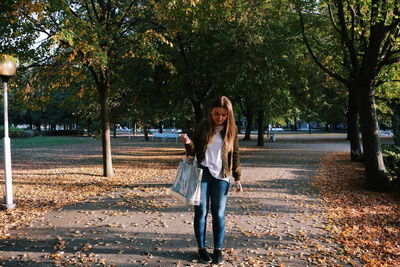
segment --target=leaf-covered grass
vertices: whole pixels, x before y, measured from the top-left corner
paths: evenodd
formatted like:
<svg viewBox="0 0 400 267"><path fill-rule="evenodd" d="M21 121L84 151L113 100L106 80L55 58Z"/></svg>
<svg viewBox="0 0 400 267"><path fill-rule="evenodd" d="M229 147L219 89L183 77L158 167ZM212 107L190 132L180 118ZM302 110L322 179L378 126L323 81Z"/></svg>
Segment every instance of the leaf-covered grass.
<svg viewBox="0 0 400 267"><path fill-rule="evenodd" d="M164 209L170 202L162 203L156 202L156 197L167 194L167 190L174 178L176 167L184 154L183 144L172 142L144 142L138 139L117 138L112 140L113 164L116 176L108 178L102 176L102 164L101 141L83 137L39 137L33 145L18 139L20 148L13 147L13 171L14 193L17 209L10 211L0 210L0 238L12 238L7 228L30 226L33 221L44 213L65 205L81 202L89 198L106 194L111 191L130 188L129 194L125 196L136 209L146 211L150 209L156 211ZM310 254L305 258L310 262L319 262L319 266L334 266L335 258L351 263L352 257L356 257L367 263L366 266L395 266L400 263L399 234L399 199L395 194L373 193L363 189L363 174L361 165L349 162L348 153L333 153L322 160L320 175L314 182L321 192L322 197L328 202L327 208L330 222L326 229L339 241L343 243L346 253L340 255L310 235L302 232L300 238L308 245L317 246L318 251L329 251L324 254ZM241 146L241 159L244 166L255 166L268 168L275 165L274 160L289 162L297 166L304 164L304 153L297 157L293 153L288 156L286 152L278 154L274 150L255 147L253 143L243 142ZM250 228L239 230L244 236L253 235L258 238L264 234L246 222ZM305 213L295 217L288 225L309 220L309 215ZM257 258L258 263L253 262L253 257L245 260L252 266L271 266ZM279 237L279 233L263 223L267 230L268 235ZM272 180L272 185L285 187L286 183ZM257 204L257 208L248 212L256 212L264 210L264 206ZM3 196L4 186L0 181L0 200ZM260 182L263 187L247 188L257 193L258 188L264 188L265 184ZM233 252L225 251L230 258L236 257ZM264 260L269 262L272 254ZM305 151L310 154L311 147ZM240 204L241 208L250 209ZM284 234L291 234L288 229ZM278 252L273 256L279 258ZM317 229L321 224L315 224ZM293 249L288 246L287 251ZM271 198L272 193L266 197Z"/></svg>
<svg viewBox="0 0 400 267"><path fill-rule="evenodd" d="M77 203L89 198L124 187L136 187L151 183L157 184L162 183L170 183L174 177L174 171L182 155L183 149L181 143L143 142L138 140L112 139L113 165L115 173L114 177L109 178L102 176L102 156L101 141L86 137L37 137L24 139L14 139L12 145L12 165L14 201L17 207L12 211L0 210L0 238L7 237L8 228L29 224L44 213L68 204ZM0 199L3 199L4 189L4 183L0 180ZM2 178L3 162L0 162L0 176Z"/></svg>
<svg viewBox="0 0 400 267"><path fill-rule="evenodd" d="M360 259L365 262L365 266L377 267L378 266L400 266L400 196L399 192L378 193L366 190L364 184L364 171L363 164L351 162L348 153L331 153L320 160L320 172L313 182L316 187L320 190L322 196L327 203L326 208L329 219L327 230L331 232L335 239L342 243L346 252L352 256Z"/></svg>
<svg viewBox="0 0 400 267"><path fill-rule="evenodd" d="M179 160L184 156L184 148L182 144L174 141L164 142L159 141L145 142L136 138L112 138L112 151L115 176L110 179L102 176L101 140L86 138L83 143L74 144L62 142L58 145L50 145L46 143L38 147L28 147L14 150L13 157L14 196L17 208L11 211L0 211L0 237L4 244L18 244L20 239L15 237L15 229L20 228L22 235L28 227L34 229L39 225L33 221L44 213L65 205L84 202L98 204L102 203L103 196L114 197L118 200L110 206L107 199L106 211L100 211L108 219L112 216L124 216L143 217L146 226L153 222L163 228L181 223L177 228L181 229L186 227L190 234L185 237L186 242L192 242L192 214L187 212L167 194L174 178ZM310 188L308 181L309 164L315 164L315 160L306 160L307 156L314 157L314 144L301 144L301 140L277 146L283 139L264 148L256 147L254 141L241 142L241 160L245 171L243 177L245 193L236 195L233 191L227 207L227 226L232 234L231 249L225 250L226 261L233 266L282 266L285 261L289 262L289 266L301 266L290 262L303 262L303 265L336 266L340 262L350 262L343 253L325 234L320 235L320 226L323 222L319 207L313 207L321 202L314 200L315 190ZM44 250L39 259L30 258L36 262L44 260L56 261L62 265L75 266L77 262L97 263L111 258L91 253L87 246L98 246L98 236L85 240L81 247L74 244L67 234L56 237L56 245ZM132 254L127 250L127 255L134 255L133 261L125 261L134 265L150 263L150 259L162 250L172 249L168 243L165 247L142 246L146 253ZM85 222L79 219L76 223L77 227L94 227L99 221L99 227L119 228L118 232L127 230L128 235L137 229L127 229L118 221L102 223L95 214L96 219L90 218ZM33 238L32 247L24 246L26 251L35 250L45 240ZM76 228L66 227L66 234L70 229L76 237L83 237L83 232L76 233ZM121 253L125 254L126 245L120 241ZM9 254L2 259L7 265L12 256ZM172 227L157 233L167 233L170 228L175 236L176 230ZM78 211L92 214L92 208ZM169 256L158 259L175 261ZM0 199L4 191L0 181ZM178 233L176 239L180 244L182 240ZM198 266L193 261L185 265ZM156 228L142 229L153 232ZM143 236L139 236L136 241L141 242ZM316 139L319 144L325 140ZM20 248L14 248L18 254ZM26 233L29 240L31 234ZM57 140L52 137L48 140ZM140 225L135 223L133 227Z"/></svg>

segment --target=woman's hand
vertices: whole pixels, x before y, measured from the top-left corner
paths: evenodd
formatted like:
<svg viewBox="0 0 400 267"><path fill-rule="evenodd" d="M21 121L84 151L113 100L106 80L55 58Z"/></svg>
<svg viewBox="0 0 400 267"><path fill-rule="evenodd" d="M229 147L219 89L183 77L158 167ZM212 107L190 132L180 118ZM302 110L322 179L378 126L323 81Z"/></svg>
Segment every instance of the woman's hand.
<svg viewBox="0 0 400 267"><path fill-rule="evenodd" d="M242 192L243 192L243 188L241 182L239 181L235 181L236 192L239 192L237 193Z"/></svg>
<svg viewBox="0 0 400 267"><path fill-rule="evenodd" d="M189 137L188 137L186 133L181 133L179 136L182 142L182 143L187 144L189 144L191 141Z"/></svg>

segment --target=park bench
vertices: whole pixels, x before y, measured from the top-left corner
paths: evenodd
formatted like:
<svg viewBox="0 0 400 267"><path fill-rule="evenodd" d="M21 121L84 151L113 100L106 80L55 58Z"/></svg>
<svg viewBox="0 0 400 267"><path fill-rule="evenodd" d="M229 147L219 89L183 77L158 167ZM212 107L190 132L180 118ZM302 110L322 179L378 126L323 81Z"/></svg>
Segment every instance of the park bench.
<svg viewBox="0 0 400 267"><path fill-rule="evenodd" d="M283 131L285 130L282 128L272 128L272 132Z"/></svg>
<svg viewBox="0 0 400 267"><path fill-rule="evenodd" d="M156 140L166 141L168 140L172 140L174 139L177 143L179 135L176 133L153 133L152 139L154 142L154 138Z"/></svg>
<svg viewBox="0 0 400 267"><path fill-rule="evenodd" d="M379 135L384 136L392 136L394 135L392 131L390 130L379 130Z"/></svg>

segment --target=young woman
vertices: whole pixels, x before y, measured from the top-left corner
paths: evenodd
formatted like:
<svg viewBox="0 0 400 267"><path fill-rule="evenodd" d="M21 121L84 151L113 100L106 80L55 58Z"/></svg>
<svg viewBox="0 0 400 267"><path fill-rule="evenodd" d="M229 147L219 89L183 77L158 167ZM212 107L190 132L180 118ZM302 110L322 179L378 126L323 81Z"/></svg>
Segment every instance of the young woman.
<svg viewBox="0 0 400 267"><path fill-rule="evenodd" d="M241 172L239 158L239 151L237 131L235 123L232 105L231 101L227 97L223 96L211 102L207 119L199 123L196 127L192 141L186 134L181 134L180 138L185 145L187 154L191 156L196 156L199 167L203 169L203 174L201 184L201 197L199 206L195 206L194 225L194 230L198 246L198 256L203 263L209 263L222 264L224 260L222 253L222 248L224 235L225 213L226 202L229 188L230 176L232 175L235 181L236 189L239 193L243 191L240 180ZM214 246L213 257L211 258L206 249L205 238L206 240L206 223L210 202L213 227L213 236Z"/></svg>

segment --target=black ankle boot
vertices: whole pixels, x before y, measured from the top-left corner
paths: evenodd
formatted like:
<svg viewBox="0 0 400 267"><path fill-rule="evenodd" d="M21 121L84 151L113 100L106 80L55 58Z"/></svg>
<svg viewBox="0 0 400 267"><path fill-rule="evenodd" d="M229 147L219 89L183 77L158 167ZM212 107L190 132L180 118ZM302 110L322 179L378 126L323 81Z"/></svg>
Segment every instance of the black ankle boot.
<svg viewBox="0 0 400 267"><path fill-rule="evenodd" d="M214 249L213 259L213 263L216 264L223 264L225 261L222 253L222 249Z"/></svg>
<svg viewBox="0 0 400 267"><path fill-rule="evenodd" d="M211 263L212 261L212 260L209 254L206 249L207 248L201 248L199 249L198 250L198 254L199 258L202 263Z"/></svg>

